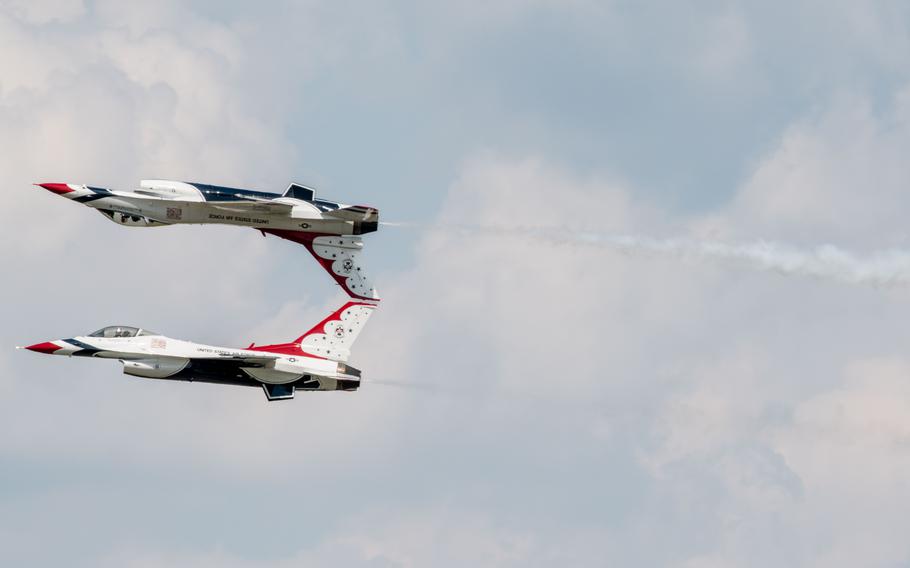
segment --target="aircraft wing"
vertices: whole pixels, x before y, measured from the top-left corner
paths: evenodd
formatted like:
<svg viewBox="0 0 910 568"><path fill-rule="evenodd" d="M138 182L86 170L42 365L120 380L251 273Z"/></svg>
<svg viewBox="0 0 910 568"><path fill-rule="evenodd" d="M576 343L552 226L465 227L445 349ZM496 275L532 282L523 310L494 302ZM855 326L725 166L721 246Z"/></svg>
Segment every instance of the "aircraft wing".
<svg viewBox="0 0 910 568"><path fill-rule="evenodd" d="M253 197L245 198L234 201L189 201L178 199L172 199L167 196L145 191L136 191L140 197L158 202L165 201L177 207L196 207L203 206L211 210L233 213L243 213L252 214L261 213L290 215L294 205Z"/></svg>
<svg viewBox="0 0 910 568"><path fill-rule="evenodd" d="M195 360L216 361L220 361L236 363L240 367L249 367L260 368L272 366L279 357L275 355L257 355L253 356L243 355L233 355L222 353L214 353L210 355L195 355L189 359Z"/></svg>

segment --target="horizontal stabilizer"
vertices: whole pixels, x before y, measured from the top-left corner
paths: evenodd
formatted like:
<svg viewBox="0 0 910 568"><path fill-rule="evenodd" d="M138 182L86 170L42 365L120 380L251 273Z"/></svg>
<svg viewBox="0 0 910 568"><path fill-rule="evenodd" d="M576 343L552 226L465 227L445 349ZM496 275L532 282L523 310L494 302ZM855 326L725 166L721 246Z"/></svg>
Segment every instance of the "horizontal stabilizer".
<svg viewBox="0 0 910 568"><path fill-rule="evenodd" d="M293 399L295 392L295 385L285 385L263 384L262 386L267 398L269 401Z"/></svg>
<svg viewBox="0 0 910 568"><path fill-rule="evenodd" d="M234 355L222 353L216 353L208 356L196 354L191 358L194 360L213 360L230 361L235 363L240 367L260 368L267 367L273 367L275 362L279 357L275 355Z"/></svg>
<svg viewBox="0 0 910 568"><path fill-rule="evenodd" d="M346 207L324 212L322 216L356 222L379 222L379 210L373 207L361 206L348 206Z"/></svg>

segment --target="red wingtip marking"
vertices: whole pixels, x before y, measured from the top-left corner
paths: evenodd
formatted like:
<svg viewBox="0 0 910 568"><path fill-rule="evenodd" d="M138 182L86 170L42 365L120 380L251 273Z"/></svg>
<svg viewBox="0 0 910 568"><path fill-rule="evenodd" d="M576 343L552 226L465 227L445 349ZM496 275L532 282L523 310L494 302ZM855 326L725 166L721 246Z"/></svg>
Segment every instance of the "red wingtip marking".
<svg viewBox="0 0 910 568"><path fill-rule="evenodd" d="M44 342L25 347L26 349L41 353L51 354L63 348L53 343L49 342Z"/></svg>
<svg viewBox="0 0 910 568"><path fill-rule="evenodd" d="M61 195L75 191L66 184L60 183L44 183L40 184L34 184L56 194Z"/></svg>

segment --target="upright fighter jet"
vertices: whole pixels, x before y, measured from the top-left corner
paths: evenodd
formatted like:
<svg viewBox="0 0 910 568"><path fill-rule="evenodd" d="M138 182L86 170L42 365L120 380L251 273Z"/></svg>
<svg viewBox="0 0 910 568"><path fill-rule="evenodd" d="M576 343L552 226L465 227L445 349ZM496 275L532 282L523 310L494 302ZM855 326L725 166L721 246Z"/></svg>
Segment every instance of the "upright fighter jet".
<svg viewBox="0 0 910 568"><path fill-rule="evenodd" d="M84 185L59 183L42 183L37 185L52 192L97 210L115 223L135 227L151 227L175 224L225 224L249 227L304 245L320 264L353 299L379 301L379 296L365 275L358 257L363 245L359 235L378 230L379 210L373 207L343 204L315 197L314 189L293 183L282 195L271 193L196 183L161 180L141 180L139 188L131 191L119 191Z"/></svg>
<svg viewBox="0 0 910 568"><path fill-rule="evenodd" d="M144 378L167 379L261 387L269 401L293 398L297 389L319 391L333 390L354 391L360 386L361 372L346 364L353 344L375 307L373 303L349 302L292 342L261 346L252 344L245 349L214 347L166 337L155 332L131 326L108 326L88 335L37 343L24 348L41 353L120 360L125 374Z"/></svg>

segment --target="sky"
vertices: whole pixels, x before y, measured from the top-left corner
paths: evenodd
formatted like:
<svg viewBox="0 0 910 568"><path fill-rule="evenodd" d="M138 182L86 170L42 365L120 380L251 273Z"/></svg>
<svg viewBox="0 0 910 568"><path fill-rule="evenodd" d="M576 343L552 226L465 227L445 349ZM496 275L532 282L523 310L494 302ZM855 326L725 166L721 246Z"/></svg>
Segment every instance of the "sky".
<svg viewBox="0 0 910 568"><path fill-rule="evenodd" d="M910 6L901 1L637 2L618 0L439 2L0 0L0 183L5 213L0 235L0 556L3 565L56 566L398 567L447 566L897 567L910 565L905 518L910 502L910 236L906 220L910 195ZM115 363L39 356L13 346L82 334L109 324L138 325L174 337L227 346L287 341L345 301L343 293L297 244L230 227L124 228L30 184L60 181L129 189L145 178L176 179L280 192L292 181L313 185L323 197L380 207L384 221L405 223L366 236L365 263L383 298L350 359L367 380L357 393L302 393L290 402L268 404L256 389L128 378Z"/></svg>

